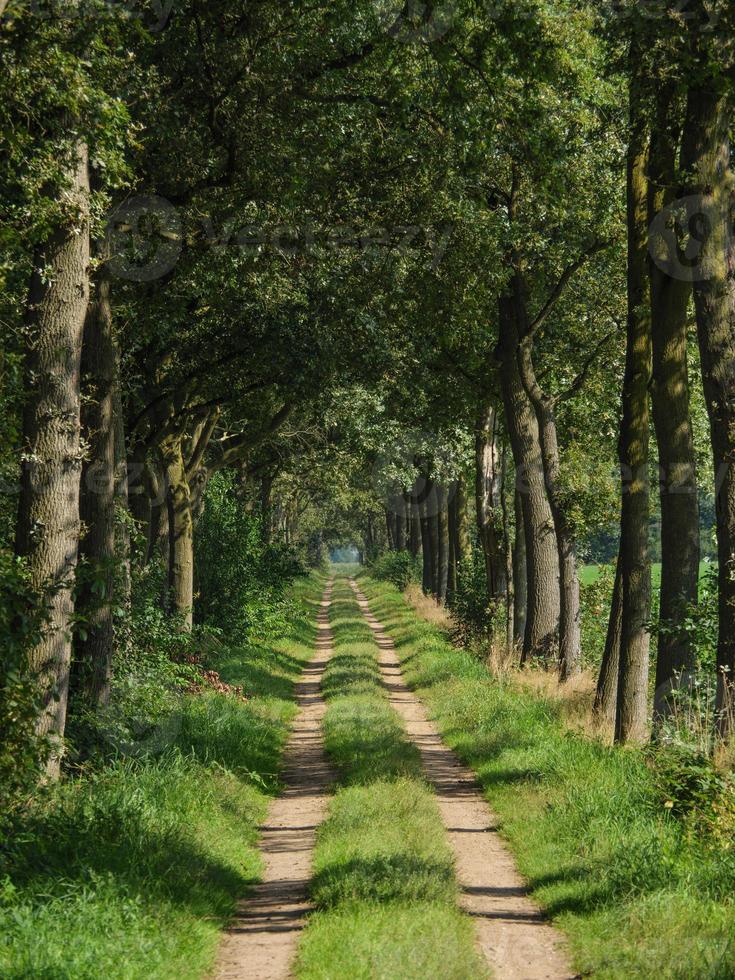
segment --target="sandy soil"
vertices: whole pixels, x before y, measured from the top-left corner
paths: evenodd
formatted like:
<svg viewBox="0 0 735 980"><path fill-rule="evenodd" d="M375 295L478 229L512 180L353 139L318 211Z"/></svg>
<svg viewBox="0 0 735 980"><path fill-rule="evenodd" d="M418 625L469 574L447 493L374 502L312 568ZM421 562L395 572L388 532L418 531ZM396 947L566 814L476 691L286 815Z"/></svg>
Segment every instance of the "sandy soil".
<svg viewBox="0 0 735 980"><path fill-rule="evenodd" d="M284 755L283 792L270 806L266 825L260 828L262 833L260 848L265 864L263 879L241 904L223 940L214 975L218 980L283 980L291 975L290 968L300 933L311 908L308 897L316 830L326 816L330 787L334 777L324 750L320 725L326 707L320 695L320 685L325 666L332 652L332 634L329 627L329 609L332 587L330 581L325 591L318 616L318 636L315 654L295 687L299 711Z"/></svg>
<svg viewBox="0 0 735 980"><path fill-rule="evenodd" d="M565 953L561 934L550 925L531 898L509 852L498 834L498 821L483 796L472 773L442 741L434 724L429 721L423 705L405 684L393 643L370 611L365 597L351 580L359 604L380 648L380 668L391 703L403 719L409 736L419 748L426 777L435 791L440 812L455 856L457 875L461 890L461 906L474 918L479 945L498 980L569 980L576 976Z"/></svg>

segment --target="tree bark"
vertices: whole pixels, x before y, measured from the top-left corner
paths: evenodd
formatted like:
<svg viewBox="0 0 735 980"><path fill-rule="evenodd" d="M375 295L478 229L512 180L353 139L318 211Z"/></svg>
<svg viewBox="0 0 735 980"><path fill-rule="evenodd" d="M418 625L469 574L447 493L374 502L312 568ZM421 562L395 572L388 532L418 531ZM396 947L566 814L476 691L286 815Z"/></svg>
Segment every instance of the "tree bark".
<svg viewBox="0 0 735 980"><path fill-rule="evenodd" d="M372 515L368 514L367 517L366 527L364 541L364 552L365 556L370 563L376 556L375 538L373 524Z"/></svg>
<svg viewBox="0 0 735 980"><path fill-rule="evenodd" d="M446 603L448 583L449 560L448 500L446 487L437 483L436 488L437 534L438 543L437 556L437 589L436 596L437 602Z"/></svg>
<svg viewBox="0 0 735 980"><path fill-rule="evenodd" d="M270 545L272 534L272 496L273 478L270 474L266 474L261 478L260 485L260 506L261 528L261 540L264 545Z"/></svg>
<svg viewBox="0 0 735 980"><path fill-rule="evenodd" d="M502 514L503 542L503 549L505 561L506 581L505 599L506 615L506 632L505 645L508 655L512 652L514 645L514 616L515 610L513 552L511 541L510 522L508 507L508 500L507 477L508 471L507 448L504 442L501 457L501 472L502 476L500 497Z"/></svg>
<svg viewBox="0 0 735 980"><path fill-rule="evenodd" d="M421 531L419 505L416 495L415 490L412 490L409 503L410 509L410 526L409 549L413 557L417 558L421 549Z"/></svg>
<svg viewBox="0 0 735 980"><path fill-rule="evenodd" d="M169 611L180 618L184 630L190 630L193 623L193 524L191 508L191 498L182 449L182 436L176 435L165 439L161 448L163 458L167 496L168 532L168 593Z"/></svg>
<svg viewBox="0 0 735 980"><path fill-rule="evenodd" d="M128 458L120 378L120 360L118 346L114 346L116 384L113 387L113 418L115 433L114 444L115 462L115 548L118 567L116 586L116 604L127 613L123 621L119 620L115 623L115 635L116 649L125 653L129 652L131 643L130 626L130 615L132 607L132 580L131 515L129 503Z"/></svg>
<svg viewBox="0 0 735 980"><path fill-rule="evenodd" d="M514 490L514 513L515 533L512 557L513 565L513 596L514 600L513 623L513 637L514 645L522 649L525 634L527 602L527 562L522 500L519 490Z"/></svg>
<svg viewBox="0 0 735 980"><path fill-rule="evenodd" d="M396 494L395 500L396 506L396 518L395 522L396 534L396 547L398 551L405 551L407 547L408 514L406 509L405 496L402 492Z"/></svg>
<svg viewBox="0 0 735 980"><path fill-rule="evenodd" d="M559 563L560 615L559 626L559 677L562 682L581 673L580 591L574 538L567 517L560 480L560 464L555 413L555 400L542 390L537 380L532 358L532 342L529 336L522 340L518 353L519 372L525 389L536 414L541 448L542 462L554 525Z"/></svg>
<svg viewBox="0 0 735 980"><path fill-rule="evenodd" d="M116 434L115 412L120 401L115 392L118 385L116 352L113 339L109 281L103 273L98 279L87 309L82 350L82 383L85 393L82 415L82 423L89 449L82 473L80 501L80 515L85 532L80 542L80 553L87 562L86 573L93 578L85 583L77 599L77 612L81 614L84 633L77 636L76 651L82 670L82 680L87 699L93 708L104 707L109 699L115 641L114 626L114 609L117 587L116 484L118 455L115 448Z"/></svg>
<svg viewBox="0 0 735 980"><path fill-rule="evenodd" d="M427 477L424 485L418 495L419 518L422 550L422 590L427 596L433 592L433 568L430 526L432 519L430 513L430 489L431 485Z"/></svg>
<svg viewBox="0 0 735 980"><path fill-rule="evenodd" d="M521 277L515 272L508 293L500 298L500 335L497 353L499 363L506 422L516 468L516 485L521 495L527 562L527 607L522 657L522 664L536 657L550 663L557 658L560 605L559 586L559 568L553 518L546 491L538 426L535 413L520 378L517 354L521 336L528 332L528 319Z"/></svg>
<svg viewBox="0 0 735 980"><path fill-rule="evenodd" d="M459 540L458 529L459 515L457 509L457 500L459 492L459 481L455 480L450 486L447 498L447 530L449 546L449 553L447 573L447 605L452 607L457 591L457 554L459 547Z"/></svg>
<svg viewBox="0 0 735 980"><path fill-rule="evenodd" d="M28 652L29 665L38 680L43 703L36 725L38 734L51 737L52 751L48 765L48 778L58 778L66 718L71 652L71 618L74 610L73 591L80 528L79 493L81 466L80 443L80 362L83 330L89 295L89 186L87 146L77 142L66 166L69 186L65 196L73 213L66 224L55 232L35 256L27 307L26 402L23 419L23 437L26 462L23 467L16 535L16 551L26 558L33 587L47 598L48 622L41 639Z"/></svg>
<svg viewBox="0 0 735 980"><path fill-rule="evenodd" d="M615 738L620 742L643 742L647 735L647 694L648 690L650 594L651 585L648 534L649 510L649 420L648 393L651 380L651 339L647 268L647 174L649 139L642 89L642 52L636 42L631 45L630 130L627 164L628 302L626 360L622 399L623 407L619 447L622 491L621 535L620 546L623 591L620 660Z"/></svg>
<svg viewBox="0 0 735 980"><path fill-rule="evenodd" d="M616 571L605 645L593 708L593 717L597 726L613 732L616 718L620 659L623 595L622 559L619 555L616 565Z"/></svg>
<svg viewBox="0 0 735 980"><path fill-rule="evenodd" d="M470 553L472 546L470 531L470 522L468 512L468 497L464 478L460 476L457 482L456 493L457 531L457 563L459 567L462 562Z"/></svg>
<svg viewBox="0 0 735 980"><path fill-rule="evenodd" d="M729 138L731 107L712 74L709 78L704 53L698 49L708 42L701 34L694 34L694 45L700 79L689 91L682 154L683 169L691 175L690 193L698 196L699 228L701 244L693 287L705 398L708 410L715 479L719 598L718 606L719 634L717 653L718 683L717 699L718 729L723 738L732 736L734 727L733 696L735 681L735 284L732 271L735 266L735 251L731 230L733 187Z"/></svg>
<svg viewBox="0 0 735 980"><path fill-rule="evenodd" d="M388 536L388 549L391 551L397 551L396 542L396 516L391 509L390 506L385 508L385 529Z"/></svg>
<svg viewBox="0 0 735 980"><path fill-rule="evenodd" d="M486 405L479 411L475 429L475 488L477 531L484 557L488 597L494 606L504 600L507 586L505 556L503 550L502 527L502 510L500 502L501 482L500 452L497 433L497 418L494 406Z"/></svg>
<svg viewBox="0 0 735 980"><path fill-rule="evenodd" d="M654 723L670 715L673 705L671 694L681 683L687 684L694 666L694 650L682 626L689 607L697 602L700 551L699 514L694 443L691 423L687 353L688 306L692 287L685 279L673 277L665 271L667 245L655 231L654 218L676 198L676 156L681 128L676 118L675 87L663 86L657 96L657 111L651 142L649 170L648 222L651 229L649 273L650 277L652 351L652 407L659 457L659 486L661 513L661 547L660 622L665 628L658 633Z"/></svg>
<svg viewBox="0 0 735 980"><path fill-rule="evenodd" d="M148 559L150 529L152 504L151 495L148 490L146 477L147 455L146 447L140 443L132 449L127 486L128 503L131 515L141 535L145 537L146 545L142 556L138 556L142 563L146 563Z"/></svg>
<svg viewBox="0 0 735 980"><path fill-rule="evenodd" d="M438 488L432 480L430 491L426 503L428 534L430 578L430 592L438 602L440 593L440 531L438 509Z"/></svg>

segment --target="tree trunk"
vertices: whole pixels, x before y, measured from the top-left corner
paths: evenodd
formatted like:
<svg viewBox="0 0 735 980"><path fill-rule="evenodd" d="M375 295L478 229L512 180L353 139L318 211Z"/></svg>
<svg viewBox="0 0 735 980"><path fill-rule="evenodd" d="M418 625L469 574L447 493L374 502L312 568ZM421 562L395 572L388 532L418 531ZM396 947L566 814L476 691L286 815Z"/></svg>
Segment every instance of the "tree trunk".
<svg viewBox="0 0 735 980"><path fill-rule="evenodd" d="M148 490L146 473L147 459L146 447L140 443L132 449L127 486L128 504L131 515L141 535L145 537L146 545L142 556L137 556L145 564L148 559L150 529L152 504L151 495Z"/></svg>
<svg viewBox="0 0 735 980"><path fill-rule="evenodd" d="M513 596L514 600L513 623L513 637L514 645L522 649L525 634L527 602L527 562L522 501L520 493L515 489L514 498L515 535L512 558L513 564Z"/></svg>
<svg viewBox="0 0 735 980"><path fill-rule="evenodd" d="M412 557L417 558L421 550L422 540L419 505L415 490L412 490L410 498L410 513L411 517L410 524L410 533L409 546Z"/></svg>
<svg viewBox="0 0 735 980"><path fill-rule="evenodd" d="M264 545L270 545L272 534L272 498L273 476L266 475L261 478L260 485L260 506L261 528L261 540Z"/></svg>
<svg viewBox="0 0 735 980"><path fill-rule="evenodd" d="M24 463L16 533L16 551L26 559L34 589L47 595L48 622L41 639L28 651L29 666L38 679L43 702L36 724L37 733L51 737L52 751L48 766L49 779L58 777L66 717L71 653L71 619L73 612L73 589L80 529L79 494L81 467L80 442L80 359L84 324L89 295L89 187L87 149L82 143L75 145L68 166L69 187L65 197L75 214L63 228L59 228L35 256L27 307L26 402L23 419Z"/></svg>
<svg viewBox="0 0 735 980"><path fill-rule="evenodd" d="M500 299L500 336L497 354L500 362L500 374L506 421L516 468L516 485L521 495L527 562L527 601L522 664L533 658L539 658L547 662L555 661L558 653L558 629L560 609L558 557L553 519L546 491L538 426L535 413L520 378L517 353L521 335L527 333L528 321L522 280L516 272L511 285L511 292Z"/></svg>
<svg viewBox="0 0 735 980"><path fill-rule="evenodd" d="M617 708L622 621L623 592L622 559L619 555L616 565L616 571L605 645L593 708L593 717L597 725L612 732L614 730Z"/></svg>
<svg viewBox="0 0 735 980"><path fill-rule="evenodd" d="M513 552L511 542L507 491L507 451L506 446L504 442L501 458L501 472L502 476L500 497L502 513L503 543L506 577L505 603L506 615L506 636L505 640L506 650L509 655L512 651L514 644L514 581Z"/></svg>
<svg viewBox="0 0 735 980"><path fill-rule="evenodd" d="M169 611L179 617L185 630L190 630L193 623L193 527L190 490L183 457L181 436L173 436L165 440L161 448L163 457L166 486L169 540L168 555L168 591Z"/></svg>
<svg viewBox="0 0 735 980"><path fill-rule="evenodd" d="M440 529L438 509L438 488L432 480L430 493L426 501L428 533L430 579L430 591L434 598L438 601L440 597Z"/></svg>
<svg viewBox="0 0 735 980"><path fill-rule="evenodd" d="M488 596L494 607L504 600L506 591L506 565L502 539L502 510L500 504L501 470L497 431L497 420L495 407L488 405L483 407L478 416L475 431L475 485L476 513L478 536L484 555Z"/></svg>
<svg viewBox="0 0 735 980"><path fill-rule="evenodd" d="M445 603L447 595L449 562L449 538L447 489L442 485L436 485L437 536L438 540L437 557L437 589L436 596L437 602Z"/></svg>
<svg viewBox="0 0 735 980"><path fill-rule="evenodd" d="M727 101L718 91L718 83L713 79L708 80L701 64L699 69L704 78L689 91L682 155L683 169L692 175L689 193L697 195L701 244L693 287L705 398L708 410L715 477L719 597L718 609L719 631L717 654L718 680L717 705L719 733L724 737L732 736L734 727L733 694L735 682L735 285L732 271L735 266L735 252L730 225L733 188L729 140L731 118ZM705 45L708 41L697 34L695 44Z"/></svg>
<svg viewBox="0 0 735 980"><path fill-rule="evenodd" d="M87 309L82 350L82 380L85 396L82 412L82 423L89 450L82 474L80 501L80 514L85 533L80 542L80 553L87 562L86 574L93 577L83 585L77 600L77 613L81 615L82 631L76 637L76 651L82 670L82 681L88 701L95 709L106 705L109 699L115 641L114 628L114 610L119 572L117 567L116 508L116 468L117 464L115 411L119 401L115 391L118 385L116 354L113 339L109 281L104 275L99 277Z"/></svg>
<svg viewBox="0 0 735 980"><path fill-rule="evenodd" d="M449 488L447 505L448 543L448 561L447 594L446 599L447 605L452 606L457 592L458 569L460 549L459 540L459 512L461 479L452 483Z"/></svg>
<svg viewBox="0 0 735 980"><path fill-rule="evenodd" d="M385 508L385 516L387 537L388 547L390 551L397 551L396 539L395 515L391 508L391 503Z"/></svg>
<svg viewBox="0 0 735 980"><path fill-rule="evenodd" d="M397 551L405 551L407 546L407 527L408 517L405 502L405 496L402 492L396 494L395 499L396 512L395 525L396 547Z"/></svg>
<svg viewBox="0 0 735 980"><path fill-rule="evenodd" d="M560 615L559 626L559 678L563 682L581 672L580 590L577 568L575 541L567 519L560 479L560 465L555 414L555 401L541 389L536 378L532 357L532 340L526 337L519 346L518 357L519 371L524 387L536 414L541 448L542 462L554 525L559 563Z"/></svg>
<svg viewBox="0 0 735 980"><path fill-rule="evenodd" d="M457 563L459 567L462 562L470 553L472 546L470 534L470 525L468 511L468 498L464 479L460 476L457 482L456 493L457 531Z"/></svg>
<svg viewBox="0 0 735 980"><path fill-rule="evenodd" d="M146 464L145 474L146 490L148 494L150 503L150 519L147 545L146 564L158 556L168 556L169 550L169 529L166 476L161 453L161 459L157 458L155 465L150 462Z"/></svg>
<svg viewBox="0 0 735 980"><path fill-rule="evenodd" d="M368 514L367 519L364 544L365 544L364 552L368 562L370 562L374 560L376 556L375 538L373 524L372 515Z"/></svg>
<svg viewBox="0 0 735 980"><path fill-rule="evenodd" d="M115 458L115 549L118 566L116 585L116 604L127 614L123 620L118 620L115 624L115 640L117 649L125 653L129 652L131 643L130 626L130 614L132 606L132 587L131 516L129 502L128 463L127 447L121 390L119 351L116 344L114 349L116 382L113 388L113 420L115 432L114 446Z"/></svg>
<svg viewBox="0 0 735 980"><path fill-rule="evenodd" d="M675 87L667 86L658 91L657 116L652 137L649 170L648 222L651 233L649 252L655 261L649 262L653 372L652 397L653 416L659 453L659 485L661 512L661 549L660 620L665 629L658 632L654 723L670 714L673 706L671 692L683 682L687 684L694 666L694 650L682 626L689 607L697 602L700 547L695 451L690 416L687 359L688 304L691 291L690 283L665 272L666 243L655 230L654 218L676 198L676 156L680 130L674 109Z"/></svg>
<svg viewBox="0 0 735 980"><path fill-rule="evenodd" d="M433 592L433 577L430 526L432 519L430 513L430 484L428 477L418 495L419 518L422 550L422 590L427 596Z"/></svg>
<svg viewBox="0 0 735 980"><path fill-rule="evenodd" d="M622 490L621 541L623 592L619 680L615 738L621 742L643 742L647 735L647 703L649 656L650 580L650 559L648 541L649 504L649 424L648 391L651 379L651 341L647 270L647 198L648 130L641 89L642 53L634 42L631 46L630 131L627 166L628 302L626 360L622 402L623 408L619 446Z"/></svg>

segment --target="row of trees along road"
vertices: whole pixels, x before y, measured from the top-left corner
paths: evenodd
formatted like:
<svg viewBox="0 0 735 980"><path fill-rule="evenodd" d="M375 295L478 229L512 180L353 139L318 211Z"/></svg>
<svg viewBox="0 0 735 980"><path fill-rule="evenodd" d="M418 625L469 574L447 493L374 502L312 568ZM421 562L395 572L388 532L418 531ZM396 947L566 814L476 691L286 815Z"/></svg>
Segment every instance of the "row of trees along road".
<svg viewBox="0 0 735 980"><path fill-rule="evenodd" d="M562 682L582 669L578 565L588 533L620 510L620 550L595 710L623 742L647 733L651 596L651 464L659 464L662 568L654 714L665 719L676 687L697 665L682 621L697 598L700 538L698 499L714 493L719 576L718 724L727 736L735 655L733 339L730 131L733 77L733 10L725 0L651 4L532 0L485 5L463 0L444 4L187 2L151 13L94 3L72 10L57 0L11 0L0 13L3 251L2 277L4 529L45 608L46 624L23 652L23 667L41 690L35 732L52 740L49 774L59 771L73 659L81 674L73 696L102 707L109 698L112 664L128 639L115 623L128 606L132 568L165 559L168 583L163 601L185 631L195 615L195 529L212 473L226 468L258 491L264 531L310 547L360 531L368 555L381 544L423 555L423 587L442 601L453 599L473 539L482 550L485 587L500 638L520 646L522 661L557 664ZM618 493L607 477L617 437ZM707 408L710 458L702 441ZM650 401L657 459L650 450Z"/></svg>

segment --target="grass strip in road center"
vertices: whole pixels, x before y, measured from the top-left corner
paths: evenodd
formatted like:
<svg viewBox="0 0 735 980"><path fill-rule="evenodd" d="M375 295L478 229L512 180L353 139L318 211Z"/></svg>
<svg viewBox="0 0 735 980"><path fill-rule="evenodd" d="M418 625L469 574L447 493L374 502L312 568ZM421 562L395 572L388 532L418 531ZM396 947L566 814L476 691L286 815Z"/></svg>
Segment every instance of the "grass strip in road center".
<svg viewBox="0 0 735 980"><path fill-rule="evenodd" d="M451 854L432 793L422 778L418 749L408 740L399 717L387 702L378 667L378 648L344 577L336 579L331 614L335 651L326 671L322 690L328 705L324 728L327 748L339 772L339 788L331 805L329 818L318 833L312 893L317 909L310 919L301 942L296 971L300 980L395 977L411 980L433 975L452 980L486 977L487 971L475 948L472 922L456 908L457 888Z"/></svg>

